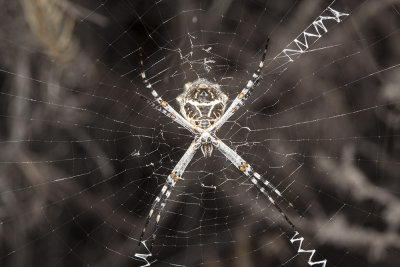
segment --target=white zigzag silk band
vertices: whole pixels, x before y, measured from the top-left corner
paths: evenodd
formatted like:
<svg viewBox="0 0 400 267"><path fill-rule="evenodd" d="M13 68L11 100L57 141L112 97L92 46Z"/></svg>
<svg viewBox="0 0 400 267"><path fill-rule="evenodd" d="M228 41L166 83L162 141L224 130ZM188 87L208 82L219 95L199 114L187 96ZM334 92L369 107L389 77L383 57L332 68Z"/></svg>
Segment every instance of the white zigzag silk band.
<svg viewBox="0 0 400 267"><path fill-rule="evenodd" d="M332 22L341 23L345 17L349 16L349 14L337 11L331 7L335 1L334 1L320 14L316 20L315 20L301 33L278 54L273 58L272 63L275 66L270 66L271 71L281 73L285 71L289 63L293 62L295 58L304 53L325 34L328 32L328 23Z"/></svg>
<svg viewBox="0 0 400 267"><path fill-rule="evenodd" d="M308 260L308 264L311 266L320 264L321 266L326 267L327 261L326 259L319 261L313 261L312 259L316 251L315 249L309 250L305 250L302 248L302 244L304 240L304 238L302 237L295 238L300 234L296 231L294 236L293 236L290 241L293 245L295 242L299 242L298 254L299 253L310 253L309 259Z"/></svg>

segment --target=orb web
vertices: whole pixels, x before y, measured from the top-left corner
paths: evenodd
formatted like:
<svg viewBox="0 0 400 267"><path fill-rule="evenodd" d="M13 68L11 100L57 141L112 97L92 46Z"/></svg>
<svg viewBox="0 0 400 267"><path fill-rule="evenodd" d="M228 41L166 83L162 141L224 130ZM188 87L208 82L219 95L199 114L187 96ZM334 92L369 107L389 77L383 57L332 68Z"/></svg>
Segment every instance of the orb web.
<svg viewBox="0 0 400 267"><path fill-rule="evenodd" d="M399 259L400 192L398 179L399 165L399 102L398 77L399 7L395 2L358 0L354 1L176 1L169 0L148 1L29 1L4 1L5 7L2 11L0 76L1 154L0 204L1 262L4 266L264 266L322 266L325 259L329 266L394 266ZM258 66L268 37L270 42L260 82L246 102L215 134L242 157L262 176L274 185L293 204L300 214L279 199L274 199L300 231L295 233L262 193L216 148L209 159L198 151L173 190L162 213L156 239L150 248L150 230L138 247L139 237L152 204L171 172L194 138L193 134L142 100L153 97L142 81L139 53L143 53L143 67L152 86L177 112L180 104L175 100L183 91L184 84L202 78L219 85L228 98L227 107L246 85Z"/></svg>

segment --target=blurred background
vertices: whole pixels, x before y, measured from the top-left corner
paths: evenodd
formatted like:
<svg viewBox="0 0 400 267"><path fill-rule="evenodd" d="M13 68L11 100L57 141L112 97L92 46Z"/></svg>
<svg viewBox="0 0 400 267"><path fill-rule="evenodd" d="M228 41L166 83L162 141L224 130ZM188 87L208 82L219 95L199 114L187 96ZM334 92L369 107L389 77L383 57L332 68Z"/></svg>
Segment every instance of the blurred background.
<svg viewBox="0 0 400 267"><path fill-rule="evenodd" d="M230 100L234 98L257 68L266 40L271 39L262 81L243 108L216 134L251 164L255 170L274 183L299 210L302 215L279 203L305 238L304 248L317 250L316 260L328 259L328 266L398 266L400 262L400 89L399 54L400 4L398 0L368 0L336 1L331 7L350 14L342 23L328 22L329 30L309 51L297 58L285 71L274 69L275 57L330 5L332 1L194 0L177 1L89 0L0 0L0 239L0 266L139 266L147 264L136 253L149 254L145 247L138 247L138 240L151 205L169 174L189 145L194 136L146 104L138 95L152 97L139 78L139 49L143 49L145 70L153 86L176 110L180 109L175 99L182 91L183 84L200 77L219 83ZM163 215L152 255L146 259L154 266L307 266L308 255L297 255L297 246L290 243L293 232L270 203L216 150L210 160L197 154L171 196Z"/></svg>

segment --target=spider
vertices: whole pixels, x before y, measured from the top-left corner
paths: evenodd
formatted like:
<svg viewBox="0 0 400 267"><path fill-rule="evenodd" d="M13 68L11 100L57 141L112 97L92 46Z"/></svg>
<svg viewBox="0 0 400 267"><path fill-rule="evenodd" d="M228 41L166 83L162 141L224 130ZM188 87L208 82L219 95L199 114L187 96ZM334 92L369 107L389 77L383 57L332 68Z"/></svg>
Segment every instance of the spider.
<svg viewBox="0 0 400 267"><path fill-rule="evenodd" d="M200 147L204 157L210 157L214 147L218 150L251 181L262 194L265 195L272 204L280 213L293 230L297 231L295 226L275 201L272 195L274 195L285 202L290 207L294 208L292 204L282 195L280 191L258 173L254 171L250 164L217 137L216 133L225 122L243 105L259 82L261 77L261 71L263 67L267 52L269 40L268 38L262 57L257 69L242 91L237 96L225 111L228 98L221 90L219 85L202 78L196 80L185 84L183 93L176 98L180 106L180 114L157 94L146 77L143 65L142 53L140 52L141 77L146 87L150 90L154 100L150 100L142 96L143 99L154 108L161 112L191 132L195 138L185 153L168 176L160 192L152 204L146 219L145 224L139 239L139 245L140 245L155 210L158 209L157 215L151 237L153 243L155 239L162 213L165 208L168 199L175 185L181 178L186 168Z"/></svg>

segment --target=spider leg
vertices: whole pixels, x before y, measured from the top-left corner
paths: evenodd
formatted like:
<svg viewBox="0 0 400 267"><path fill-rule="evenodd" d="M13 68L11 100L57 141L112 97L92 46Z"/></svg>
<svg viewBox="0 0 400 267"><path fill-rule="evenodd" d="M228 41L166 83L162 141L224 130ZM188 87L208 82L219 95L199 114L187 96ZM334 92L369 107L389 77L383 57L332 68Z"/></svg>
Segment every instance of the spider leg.
<svg viewBox="0 0 400 267"><path fill-rule="evenodd" d="M154 97L154 102L145 97L140 95L142 99L143 99L154 108L162 113L188 130L193 133L198 133L204 131L201 129L193 125L182 117L178 112L158 95L157 91L153 88L151 84L146 77L146 73L145 72L143 63L142 52L140 52L139 55L140 59L141 73L140 75L145 86L150 90L153 97Z"/></svg>
<svg viewBox="0 0 400 267"><path fill-rule="evenodd" d="M269 193L274 193L288 205L291 207L301 216L299 212L294 208L293 204L284 197L279 190L274 187L270 182L263 178L256 172L252 168L245 160L229 147L225 144L219 139L215 137L212 137L212 142L223 155L228 159L242 172L248 177L249 177L252 182L268 199L281 214L288 224L295 230L296 228L292 222L285 214L279 206L274 200ZM268 193L262 185L266 186L269 192Z"/></svg>
<svg viewBox="0 0 400 267"><path fill-rule="evenodd" d="M148 216L146 217L146 221L143 229L139 239L139 247L146 231L146 229L154 213L155 208L157 207L159 208L154 228L152 235L152 244L156 237L156 232L158 229L159 222L161 217L161 214L165 207L168 199L174 187L177 182L182 176L187 166L200 146L200 139L195 139L182 157L174 168L170 175L168 175L167 179L159 194L154 201L149 212Z"/></svg>
<svg viewBox="0 0 400 267"><path fill-rule="evenodd" d="M161 217L161 214L164 209L166 205L166 203L171 193L174 186L172 183L169 183L165 194L160 203L160 207L158 211L154 228L153 233L151 237L151 242L149 247L151 252L155 240L157 235L157 231L159 226L159 222ZM179 177L177 177L174 179L178 178L179 180Z"/></svg>
<svg viewBox="0 0 400 267"><path fill-rule="evenodd" d="M153 108L158 111L162 113L171 119L176 122L183 127L189 130L191 133L196 134L197 134L196 130L193 125L192 125L185 120L181 115L177 116L173 114L167 109L166 110L163 106L156 102L151 100L144 96L140 94L139 93L139 97L143 100Z"/></svg>
<svg viewBox="0 0 400 267"><path fill-rule="evenodd" d="M283 211L280 207L275 201L268 193L264 188L257 183L253 181L252 181L256 186L268 199L271 203L278 211L285 220L291 227L294 231L297 231L295 226L292 222Z"/></svg>
<svg viewBox="0 0 400 267"><path fill-rule="evenodd" d="M245 102L250 95L254 88L258 83L261 77L261 71L264 65L264 63L266 56L269 43L269 39L268 39L263 52L262 57L257 69L253 74L251 79L247 82L246 87L242 89L242 90L237 96L228 108L220 119L220 120L216 122L213 126L210 127L208 131L210 132L214 130L218 130L239 108L245 104Z"/></svg>

